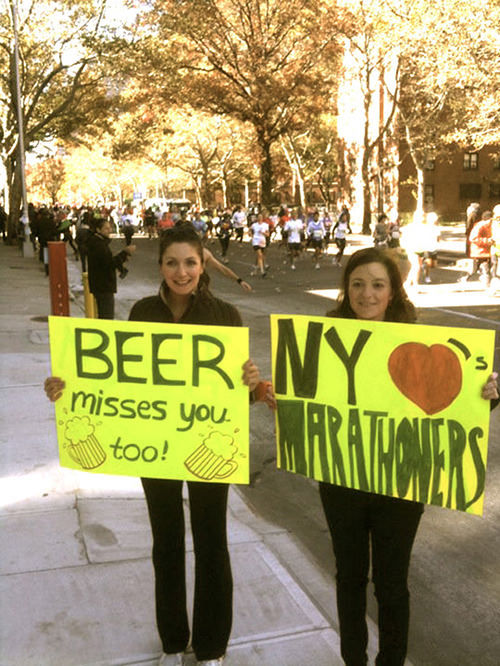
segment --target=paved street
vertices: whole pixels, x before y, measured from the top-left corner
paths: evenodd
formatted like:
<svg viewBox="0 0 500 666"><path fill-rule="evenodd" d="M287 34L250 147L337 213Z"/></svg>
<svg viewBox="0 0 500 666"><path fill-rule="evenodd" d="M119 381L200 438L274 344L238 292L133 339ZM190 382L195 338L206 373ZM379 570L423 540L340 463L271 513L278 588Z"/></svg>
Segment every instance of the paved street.
<svg viewBox="0 0 500 666"><path fill-rule="evenodd" d="M4 250L2 309L0 336L2 344L2 406L5 482L10 499L2 514L4 545L1 563L3 572L1 666L64 666L136 664L151 665L156 643L152 616L148 530L141 493L135 480L113 478L110 490L104 492L98 475L61 472L47 448L53 437L53 411L41 392L42 379L48 372L46 317L48 298L47 281L37 264L30 263L30 276L23 269L23 260ZM237 570L236 621L227 664L285 666L340 664L333 578L334 563L314 481L276 470L273 417L262 404L252 408L252 438L251 485L232 491L230 525L233 560ZM500 408L492 416L484 517L480 518L427 506L414 551L411 574L412 615L408 663L417 666L497 666L500 652L500 568L498 564L500 501ZM274 245L268 254L268 278L250 278L253 249L232 243L229 251L230 267L255 287L248 295L235 283L213 275L214 292L237 305L251 331L251 353L265 376L270 376L269 313L323 314L333 303L341 271L326 257L320 270L314 270L310 256L299 259L295 273L289 270L283 250ZM450 237L433 281L413 295L422 323L500 330L500 298L486 296L477 283L457 283L462 273L454 267L461 238ZM137 238L138 249L125 280L119 283L117 317L125 319L134 300L158 290L157 242ZM76 297L70 306L73 317L83 315L77 263L69 259L69 275ZM376 604L370 597L370 657L375 653ZM262 591L272 584L275 607L262 608ZM100 608L89 599L88 590L99 590ZM61 599L73 599L62 604L59 616L49 614ZM72 653L63 630L69 631L76 650ZM365 239L354 237L350 249L361 247ZM257 622L256 613L265 613L266 623ZM500 364L499 340L497 335L496 366ZM8 542L19 544L15 553L8 548ZM249 582L242 573L251 569L253 576ZM41 501L50 504L49 512L41 510ZM6 638L19 644L5 648ZM24 416L15 409L26 404ZM75 621L77 604L83 610ZM37 433L38 423L48 432ZM89 644L89 631L96 632ZM33 533L38 547L33 549Z"/></svg>

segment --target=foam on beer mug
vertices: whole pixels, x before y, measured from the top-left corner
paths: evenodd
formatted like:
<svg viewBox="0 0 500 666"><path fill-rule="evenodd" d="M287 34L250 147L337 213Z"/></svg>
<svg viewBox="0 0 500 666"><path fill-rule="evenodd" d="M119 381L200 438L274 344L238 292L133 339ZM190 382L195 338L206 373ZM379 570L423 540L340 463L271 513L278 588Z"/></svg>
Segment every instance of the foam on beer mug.
<svg viewBox="0 0 500 666"><path fill-rule="evenodd" d="M228 460L232 458L237 451L237 447L233 445L234 440L231 436L217 432L212 432L203 442L205 446L211 450L216 455Z"/></svg>
<svg viewBox="0 0 500 666"><path fill-rule="evenodd" d="M88 416L79 417L75 416L71 421L67 422L65 432L65 437L74 444L87 440L95 432L95 427L91 424Z"/></svg>

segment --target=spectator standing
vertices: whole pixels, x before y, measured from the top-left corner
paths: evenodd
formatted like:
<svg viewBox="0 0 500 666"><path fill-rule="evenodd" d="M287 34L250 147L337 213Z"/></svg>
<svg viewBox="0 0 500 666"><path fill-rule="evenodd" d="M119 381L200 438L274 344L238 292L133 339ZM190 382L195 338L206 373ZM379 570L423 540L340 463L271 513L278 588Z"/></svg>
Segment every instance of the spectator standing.
<svg viewBox="0 0 500 666"><path fill-rule="evenodd" d="M49 267L48 242L58 240L59 234L53 213L43 206L39 211L38 216L38 222L37 226L38 230L39 248L39 258L44 264L44 269L47 276L49 275Z"/></svg>
<svg viewBox="0 0 500 666"><path fill-rule="evenodd" d="M494 291L498 291L498 287L500 286L500 203L494 207L492 212L491 233L491 237L492 241L491 246L491 269L490 273L491 279L491 285Z"/></svg>
<svg viewBox="0 0 500 666"><path fill-rule="evenodd" d="M85 210L82 215L81 220L77 227L75 240L80 258L82 270L82 273L87 272L87 249L88 241L92 233L91 223L93 219L91 211Z"/></svg>
<svg viewBox="0 0 500 666"><path fill-rule="evenodd" d="M89 285L91 293L96 297L98 317L104 319L114 319L114 295L117 290L116 270L123 272L124 264L135 250L135 245L130 244L117 254L113 255L110 248L112 227L110 222L104 218L99 218L95 223L95 232L89 237L87 245Z"/></svg>
<svg viewBox="0 0 500 666"><path fill-rule="evenodd" d="M324 482L319 482L319 492L331 537L336 564L336 588L342 658L347 666L361 666L367 664L366 590L369 578L370 562L378 609L379 650L375 663L381 666L404 666L408 639L410 601L408 577L412 548L423 511L422 503L366 492ZM385 252L377 248L368 248L354 253L347 263L342 282L343 288L341 302L336 310L329 312L327 316L361 320L412 323L416 320L415 308L404 291L398 267ZM493 373L481 390L483 399L493 400L492 408L498 397L497 374ZM377 377L372 377L373 390L377 391Z"/></svg>
<svg viewBox="0 0 500 666"><path fill-rule="evenodd" d="M231 630L233 586L230 558L227 542L226 520L229 484L201 481L187 481L195 562L195 584L192 635L192 646L199 664L214 666L223 662ZM190 631L186 598L185 530L183 499L183 481L172 479L142 478L153 537L152 555L155 577L155 592L157 625L163 649L158 666L181 666L185 663L184 655L190 641ZM129 317L131 321L170 323L189 325L242 326L240 314L234 306L215 297L208 289L209 280L204 270L203 249L200 239L190 224L181 224L163 233L160 239L160 268L163 280L158 294L144 298L134 304ZM259 369L249 359L243 366L242 382L253 392L259 382ZM46 380L45 391L52 401L57 400L64 388L63 378L51 377Z"/></svg>
<svg viewBox="0 0 500 666"><path fill-rule="evenodd" d="M472 228L469 238L470 250L470 255L473 261L472 274L466 277L467 280L479 272L480 274L480 280L489 286L490 282L491 256L491 247L493 243L492 234L492 211L484 211L480 221L476 222Z"/></svg>

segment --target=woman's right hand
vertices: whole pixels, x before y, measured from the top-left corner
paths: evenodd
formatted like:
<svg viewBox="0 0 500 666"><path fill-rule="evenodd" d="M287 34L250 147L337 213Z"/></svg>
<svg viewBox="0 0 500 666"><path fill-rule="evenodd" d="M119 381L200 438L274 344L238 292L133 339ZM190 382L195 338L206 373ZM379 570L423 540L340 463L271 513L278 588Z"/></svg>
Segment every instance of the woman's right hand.
<svg viewBox="0 0 500 666"><path fill-rule="evenodd" d="M65 387L65 381L58 377L48 377L45 381L44 385L44 389L48 398L51 402L55 402L60 398Z"/></svg>

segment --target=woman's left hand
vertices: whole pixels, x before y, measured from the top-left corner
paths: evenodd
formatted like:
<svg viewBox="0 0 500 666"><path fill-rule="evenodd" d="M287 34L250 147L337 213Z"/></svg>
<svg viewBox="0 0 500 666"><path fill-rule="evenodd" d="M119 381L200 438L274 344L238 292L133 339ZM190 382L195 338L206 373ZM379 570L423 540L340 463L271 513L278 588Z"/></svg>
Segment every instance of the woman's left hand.
<svg viewBox="0 0 500 666"><path fill-rule="evenodd" d="M494 372L488 377L487 383L483 386L482 391L482 398L489 400L494 400L499 398L499 392L497 379L498 377L498 373Z"/></svg>
<svg viewBox="0 0 500 666"><path fill-rule="evenodd" d="M243 371L242 376L242 380L245 385L247 385L250 391L254 391L256 387L260 380L260 373L259 369L251 359L248 359L242 367Z"/></svg>

